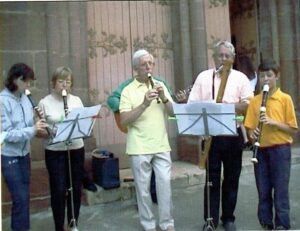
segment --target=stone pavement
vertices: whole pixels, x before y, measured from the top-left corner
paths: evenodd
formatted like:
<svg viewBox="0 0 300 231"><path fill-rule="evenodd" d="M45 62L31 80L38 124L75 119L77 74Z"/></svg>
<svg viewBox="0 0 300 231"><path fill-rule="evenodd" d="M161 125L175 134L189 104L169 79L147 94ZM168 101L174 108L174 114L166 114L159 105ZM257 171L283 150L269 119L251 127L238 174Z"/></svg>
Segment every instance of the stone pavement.
<svg viewBox="0 0 300 231"><path fill-rule="evenodd" d="M85 199L86 203L81 207L78 230L95 231L111 231L120 230L127 231L142 230L139 224L138 216L135 198L134 186L132 182L122 182L121 187L116 189L109 190L105 190L99 187L96 194L85 190ZM200 169L196 165L185 162L177 161L173 162L172 177L172 183L175 223L178 231L192 231L201 230L203 223L203 188L205 180L205 171ZM240 184L240 189L236 213L237 218L236 223L240 230L256 230L260 228L256 217L257 195L253 173L253 165L250 160L252 156L251 152L245 151L243 157L243 166ZM292 161L293 165L290 185L291 191L291 222L294 229L300 229L300 222L298 221L300 216L300 206L299 202L300 192L300 185L298 180L300 176L300 147L294 147L292 153ZM31 215L31 231L45 230L46 231L54 230L51 209L37 213ZM2 221L2 231L9 231L10 216ZM120 170L120 175L121 179L131 176L130 170ZM223 230L220 225L216 230Z"/></svg>

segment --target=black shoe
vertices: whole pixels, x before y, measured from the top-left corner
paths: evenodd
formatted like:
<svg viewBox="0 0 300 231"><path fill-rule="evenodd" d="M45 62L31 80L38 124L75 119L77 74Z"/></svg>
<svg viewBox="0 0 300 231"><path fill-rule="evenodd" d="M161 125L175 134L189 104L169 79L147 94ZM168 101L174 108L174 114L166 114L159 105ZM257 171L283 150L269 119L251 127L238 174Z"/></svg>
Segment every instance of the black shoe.
<svg viewBox="0 0 300 231"><path fill-rule="evenodd" d="M223 224L224 230L227 231L236 231L236 227L234 223L235 222L225 222L227 223Z"/></svg>
<svg viewBox="0 0 300 231"><path fill-rule="evenodd" d="M273 224L262 224L262 228L265 230L273 230L274 227Z"/></svg>
<svg viewBox="0 0 300 231"><path fill-rule="evenodd" d="M93 182L88 182L83 184L84 189L88 190L89 191L96 192L97 190L97 188Z"/></svg>

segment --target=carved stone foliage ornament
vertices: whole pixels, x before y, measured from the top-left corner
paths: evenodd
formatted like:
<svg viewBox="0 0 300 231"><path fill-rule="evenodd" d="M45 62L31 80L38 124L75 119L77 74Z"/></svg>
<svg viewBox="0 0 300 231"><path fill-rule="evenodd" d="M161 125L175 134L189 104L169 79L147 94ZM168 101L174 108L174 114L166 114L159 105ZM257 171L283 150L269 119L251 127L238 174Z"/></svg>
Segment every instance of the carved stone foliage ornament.
<svg viewBox="0 0 300 231"><path fill-rule="evenodd" d="M101 33L101 37L97 36L97 32L91 28L88 32L88 36L89 58L93 59L98 56L97 52L97 48L101 48L104 50L103 57L107 57L107 55L114 55L119 51L120 54L125 52L128 48L127 38L113 34L109 34L103 31ZM141 48L145 48L156 57L158 56L158 50L162 50L162 58L166 60L171 57L167 51L172 49L172 44L167 33L162 33L159 40L155 37L158 36L154 33L150 35L147 35L143 38L138 37L133 39L133 47L135 51Z"/></svg>
<svg viewBox="0 0 300 231"><path fill-rule="evenodd" d="M171 0L157 0L159 1L155 0L151 0L150 2L152 3L156 3L163 6L168 5L171 3Z"/></svg>
<svg viewBox="0 0 300 231"><path fill-rule="evenodd" d="M209 5L210 3L209 7L212 8L212 7L225 6L227 4L227 0L209 0Z"/></svg>
<svg viewBox="0 0 300 231"><path fill-rule="evenodd" d="M159 51L157 50L162 50L162 58L166 60L171 57L167 51L172 49L172 45L170 41L169 43L168 40L169 35L166 33L162 33L160 37L161 41L162 42L157 42L156 35L157 34L154 34L148 35L143 38L143 40L139 37L135 38L133 41L133 47L135 51L141 48L145 48L147 50L155 57L159 56L158 55L157 52Z"/></svg>
<svg viewBox="0 0 300 231"><path fill-rule="evenodd" d="M101 33L101 37L102 38L98 39L97 33L94 29L90 28L88 32L88 37L89 57L93 58L97 57L97 52L96 48L97 48L101 47L104 51L103 57L104 56L105 57L109 54L111 55L116 54L119 49L120 54L126 51L128 46L127 40L125 37L121 36L117 37L116 35L107 33L102 31Z"/></svg>

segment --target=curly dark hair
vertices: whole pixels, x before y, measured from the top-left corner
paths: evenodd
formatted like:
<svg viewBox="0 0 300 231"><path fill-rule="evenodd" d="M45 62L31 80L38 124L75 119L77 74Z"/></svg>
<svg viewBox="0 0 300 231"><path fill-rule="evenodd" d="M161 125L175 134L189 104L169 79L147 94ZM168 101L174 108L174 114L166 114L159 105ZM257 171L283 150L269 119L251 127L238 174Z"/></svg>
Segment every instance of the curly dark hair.
<svg viewBox="0 0 300 231"><path fill-rule="evenodd" d="M24 63L15 63L10 69L7 76L6 80L4 81L4 85L11 91L13 92L17 90L18 90L18 88L16 84L15 85L14 80L20 78L18 77L22 77L22 80L25 81L31 79L29 80L34 80L35 78L34 73L31 67Z"/></svg>

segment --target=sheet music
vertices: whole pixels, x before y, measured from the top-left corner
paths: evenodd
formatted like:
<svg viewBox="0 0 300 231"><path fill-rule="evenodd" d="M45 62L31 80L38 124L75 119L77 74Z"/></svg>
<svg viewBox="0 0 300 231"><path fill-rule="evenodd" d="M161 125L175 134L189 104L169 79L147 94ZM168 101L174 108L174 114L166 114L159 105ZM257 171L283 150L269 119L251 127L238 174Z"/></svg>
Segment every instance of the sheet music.
<svg viewBox="0 0 300 231"><path fill-rule="evenodd" d="M101 105L96 105L96 106L80 108L76 108L71 111L65 119L65 120L58 124L56 124L57 128L57 130L56 134L51 143L53 144L59 142L63 142L67 140L77 139L78 138L82 138L90 136L95 120L95 118L98 114L101 108Z"/></svg>
<svg viewBox="0 0 300 231"><path fill-rule="evenodd" d="M214 136L219 135L237 135L236 128L235 111L234 104L225 104L210 102L194 102L187 104L173 104L173 109L176 116L179 134L200 135L210 135Z"/></svg>
<svg viewBox="0 0 300 231"><path fill-rule="evenodd" d="M84 107L84 111L83 108L75 108L67 115L66 120L73 119L75 119L78 114L79 114L80 118L92 117L97 115L101 108L101 105L97 105L89 107Z"/></svg>

